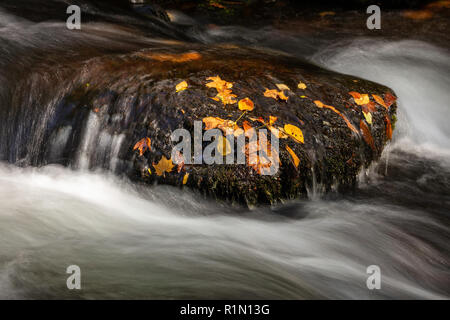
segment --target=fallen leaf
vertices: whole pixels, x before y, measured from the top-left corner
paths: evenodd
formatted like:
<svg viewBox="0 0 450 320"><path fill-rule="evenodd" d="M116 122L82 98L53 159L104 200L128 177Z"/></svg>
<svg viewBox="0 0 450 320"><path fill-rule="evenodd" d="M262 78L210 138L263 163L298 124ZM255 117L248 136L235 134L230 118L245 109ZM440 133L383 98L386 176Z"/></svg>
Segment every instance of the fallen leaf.
<svg viewBox="0 0 450 320"><path fill-rule="evenodd" d="M252 111L254 109L254 105L252 101L248 98L244 98L244 99L239 100L238 104L238 108L243 111Z"/></svg>
<svg viewBox="0 0 450 320"><path fill-rule="evenodd" d="M397 98L388 92L385 95L385 96L384 100L387 107L388 110L390 106L395 102Z"/></svg>
<svg viewBox="0 0 450 320"><path fill-rule="evenodd" d="M267 97L275 99L275 100L280 99L286 101L288 100L288 97L285 96L283 91L278 91L275 89L269 90L267 87L265 93L264 91L264 96Z"/></svg>
<svg viewBox="0 0 450 320"><path fill-rule="evenodd" d="M386 132L387 137L390 141L392 138L392 136L393 132L391 122L388 116L385 116Z"/></svg>
<svg viewBox="0 0 450 320"><path fill-rule="evenodd" d="M209 77L206 79L212 81L206 84L206 86L210 88L216 88L218 92L226 89L231 89L233 86L233 84L224 80L223 80L218 76L214 76L216 77Z"/></svg>
<svg viewBox="0 0 450 320"><path fill-rule="evenodd" d="M277 117L273 116L269 116L269 124L270 126L274 124L275 121L276 123Z"/></svg>
<svg viewBox="0 0 450 320"><path fill-rule="evenodd" d="M134 145L133 150L133 151L137 149L139 150L140 155L141 157L148 148L149 152L151 149L151 139L148 137L147 137L140 140Z"/></svg>
<svg viewBox="0 0 450 320"><path fill-rule="evenodd" d="M277 88L282 91L283 90L290 90L290 89L287 85L283 84L279 83L281 84L276 84Z"/></svg>
<svg viewBox="0 0 450 320"><path fill-rule="evenodd" d="M179 83L176 86L176 92L179 92L187 89L188 85L186 81L183 81Z"/></svg>
<svg viewBox="0 0 450 320"><path fill-rule="evenodd" d="M153 163L153 167L155 168L156 173L158 176L162 176L166 172L171 172L174 165L171 159L168 159L164 156L162 156L162 157L158 163L158 164Z"/></svg>
<svg viewBox="0 0 450 320"><path fill-rule="evenodd" d="M343 114L335 108L332 106L326 105L321 102L322 101L316 100L313 102L320 108L327 108L333 111L343 118L343 119L348 127L349 128L354 132L356 133L360 133L358 131L351 123L344 114Z"/></svg>
<svg viewBox="0 0 450 320"><path fill-rule="evenodd" d="M361 94L357 92L352 92L354 91L348 93L353 97L356 104L359 105L364 105L369 103L370 101L368 94Z"/></svg>
<svg viewBox="0 0 450 320"><path fill-rule="evenodd" d="M376 111L376 107L374 102L370 101L369 103L365 105L368 111L370 112L374 112Z"/></svg>
<svg viewBox="0 0 450 320"><path fill-rule="evenodd" d="M205 130L208 130L213 129L217 127L221 124L223 124L226 120L216 117L206 117L201 120L204 122L205 126Z"/></svg>
<svg viewBox="0 0 450 320"><path fill-rule="evenodd" d="M367 123L372 124L372 114L369 112L367 112L367 113L363 111L363 114L367 122Z"/></svg>
<svg viewBox="0 0 450 320"><path fill-rule="evenodd" d="M185 173L184 177L183 178L183 182L182 182L184 186L187 182L189 177L189 173Z"/></svg>
<svg viewBox="0 0 450 320"><path fill-rule="evenodd" d="M380 96L373 94L372 95L372 96L377 103L387 109L388 109L388 108L384 101Z"/></svg>
<svg viewBox="0 0 450 320"><path fill-rule="evenodd" d="M289 124L285 124L284 127L284 132L294 139L294 141L302 143L304 143L304 137L302 132L301 129L293 125Z"/></svg>
<svg viewBox="0 0 450 320"><path fill-rule="evenodd" d="M150 168L147 169L147 170L149 174L152 174L152 172Z"/></svg>
<svg viewBox="0 0 450 320"><path fill-rule="evenodd" d="M443 1L437 1L430 3L427 6L426 4L426 8L431 9L438 9L445 8L450 9L450 1L446 0L441 0Z"/></svg>
<svg viewBox="0 0 450 320"><path fill-rule="evenodd" d="M304 89L303 90L307 88L306 84L302 83L304 82L299 82L298 84L298 88L300 89Z"/></svg>
<svg viewBox="0 0 450 320"><path fill-rule="evenodd" d="M221 101L224 105L229 104L233 104L237 102L238 101L234 99L238 96L234 94L231 93L233 92L229 89L225 89L223 90L218 92L216 96L212 98L213 100L217 101Z"/></svg>
<svg viewBox="0 0 450 320"><path fill-rule="evenodd" d="M373 151L376 151L374 141L369 128L362 119L361 121L360 119L360 129L364 139L366 143L370 146Z"/></svg>
<svg viewBox="0 0 450 320"><path fill-rule="evenodd" d="M296 167L294 168L298 168L298 166L300 162L300 160L293 150L288 146L286 144L286 150L288 151L292 158L294 166Z"/></svg>

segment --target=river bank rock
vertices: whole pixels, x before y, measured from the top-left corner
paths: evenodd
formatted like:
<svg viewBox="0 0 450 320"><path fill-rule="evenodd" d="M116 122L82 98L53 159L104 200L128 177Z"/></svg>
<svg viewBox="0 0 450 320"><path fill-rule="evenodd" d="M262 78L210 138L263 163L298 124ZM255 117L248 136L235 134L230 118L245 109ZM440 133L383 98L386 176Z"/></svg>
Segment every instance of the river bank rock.
<svg viewBox="0 0 450 320"><path fill-rule="evenodd" d="M92 59L84 63L81 74L76 75L72 87L57 106L58 122L47 134L49 141L60 141L61 127L71 127L71 132L65 134L64 148L55 155L49 142L46 158L51 162L61 158L83 160L84 166L110 169L147 184L167 184L196 190L211 197L249 205L275 203L283 199L305 197L308 189L319 183L326 191L354 187L359 170L379 158L395 124L396 107L394 93L387 87L361 79L329 71L284 54L260 49L223 45L209 47L175 44L157 49L145 49L131 54L115 55ZM273 125L284 137L279 140L280 169L273 175L263 175L257 167L247 164L196 164L170 168L169 172L160 173L157 167L163 157L170 160L173 147L179 142L171 142L170 135L176 129L185 128L193 135L194 121L201 121L209 116L236 122L238 128L244 128L244 121L253 128L263 127L276 117ZM205 86L212 81L208 78L217 76L231 84L232 104L214 100L218 93L217 88ZM254 109L243 114L236 103L246 97L254 103ZM296 126L303 133L303 142L285 133L286 125ZM281 93L276 98L264 95L267 89ZM187 89L176 91L177 85L185 81ZM211 142L203 142L204 148Z"/></svg>

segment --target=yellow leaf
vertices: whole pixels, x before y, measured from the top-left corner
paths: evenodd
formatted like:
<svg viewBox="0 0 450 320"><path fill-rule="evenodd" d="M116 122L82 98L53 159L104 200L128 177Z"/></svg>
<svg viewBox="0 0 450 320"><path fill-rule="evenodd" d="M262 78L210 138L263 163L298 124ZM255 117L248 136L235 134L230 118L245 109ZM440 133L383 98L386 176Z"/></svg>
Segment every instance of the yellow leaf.
<svg viewBox="0 0 450 320"><path fill-rule="evenodd" d="M209 77L206 79L212 81L206 84L206 86L210 88L215 88L219 91L221 91L225 89L231 89L233 85L233 84L224 80L223 80L218 76L214 77Z"/></svg>
<svg viewBox="0 0 450 320"><path fill-rule="evenodd" d="M189 175L189 173L185 173L184 177L183 178L183 185L185 185L187 183Z"/></svg>
<svg viewBox="0 0 450 320"><path fill-rule="evenodd" d="M228 89L224 89L224 90L218 92L218 93L215 97L211 98L216 101L220 101L224 104L233 104L237 102L237 100L233 99L237 97L237 95L233 94L232 95L232 91Z"/></svg>
<svg viewBox="0 0 450 320"><path fill-rule="evenodd" d="M205 130L209 130L218 127L218 125L223 124L226 120L216 117L206 117L201 120L205 123Z"/></svg>
<svg viewBox="0 0 450 320"><path fill-rule="evenodd" d="M293 125L289 124L285 124L284 127L284 129L285 133L292 137L296 142L304 143L304 138L301 129Z"/></svg>
<svg viewBox="0 0 450 320"><path fill-rule="evenodd" d="M152 172L150 168L147 169L149 170L147 170L149 174L152 174Z"/></svg>
<svg viewBox="0 0 450 320"><path fill-rule="evenodd" d="M138 141L133 148L133 151L137 149L139 150L140 155L141 157L148 148L149 152L151 149L151 138L150 140L149 136Z"/></svg>
<svg viewBox="0 0 450 320"><path fill-rule="evenodd" d="M302 98L308 98L304 95L299 96Z"/></svg>
<svg viewBox="0 0 450 320"><path fill-rule="evenodd" d="M282 91L283 90L290 90L290 88L284 84L276 84L277 88Z"/></svg>
<svg viewBox="0 0 450 320"><path fill-rule="evenodd" d="M229 155L227 154L231 153L231 147L229 142L228 139L224 138L223 136L219 136L218 138L217 147L217 151L224 156Z"/></svg>
<svg viewBox="0 0 450 320"><path fill-rule="evenodd" d="M357 92L352 92L354 91L348 93L353 97L356 104L359 105L364 105L369 103L370 101L368 94L361 94Z"/></svg>
<svg viewBox="0 0 450 320"><path fill-rule="evenodd" d="M269 124L270 126L274 124L275 121L276 123L277 117L273 116L269 116Z"/></svg>
<svg viewBox="0 0 450 320"><path fill-rule="evenodd" d="M383 99L383 98L380 97L380 96L373 94L372 95L372 96L376 102L385 108L388 109L387 105L386 104Z"/></svg>
<svg viewBox="0 0 450 320"><path fill-rule="evenodd" d="M158 164L153 163L153 167L155 168L156 173L158 176L162 176L165 172L171 172L174 165L171 159L168 159L164 156L162 156L162 157L158 163Z"/></svg>
<svg viewBox="0 0 450 320"><path fill-rule="evenodd" d="M300 162L300 160L293 150L288 146L286 144L286 149L289 153L291 156L295 167L298 168L298 166Z"/></svg>
<svg viewBox="0 0 450 320"><path fill-rule="evenodd" d="M304 89L303 90L307 88L306 84L302 83L304 82L299 82L298 84L298 88L300 89Z"/></svg>
<svg viewBox="0 0 450 320"><path fill-rule="evenodd" d="M283 92L284 91L278 91L275 89L269 90L267 87L265 93L264 91L264 96L267 97L275 99L280 99L286 101L288 100L288 97L285 96Z"/></svg>
<svg viewBox="0 0 450 320"><path fill-rule="evenodd" d="M314 103L315 103L317 107L322 108L324 107L324 105L321 101L317 100L315 100Z"/></svg>
<svg viewBox="0 0 450 320"><path fill-rule="evenodd" d="M363 111L363 114L367 122L367 123L372 124L372 114L369 112L367 112L367 113Z"/></svg>
<svg viewBox="0 0 450 320"><path fill-rule="evenodd" d="M176 92L179 92L187 89L188 85L186 81L183 81L179 83L176 86Z"/></svg>
<svg viewBox="0 0 450 320"><path fill-rule="evenodd" d="M254 105L252 101L248 98L243 98L245 99L241 99L238 104L239 109L243 111L245 110L252 111L254 109Z"/></svg>

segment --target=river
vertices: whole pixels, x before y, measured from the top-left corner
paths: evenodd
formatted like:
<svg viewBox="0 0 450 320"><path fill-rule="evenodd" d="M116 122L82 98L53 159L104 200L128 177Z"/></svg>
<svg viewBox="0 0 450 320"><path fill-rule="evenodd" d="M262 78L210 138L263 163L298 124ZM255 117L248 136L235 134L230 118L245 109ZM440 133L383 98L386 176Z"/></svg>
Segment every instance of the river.
<svg viewBox="0 0 450 320"><path fill-rule="evenodd" d="M296 55L333 70L354 75L387 85L398 94L399 115L394 137L379 162L361 172L357 189L349 194L323 194L320 184L310 186L309 200L288 202L272 207L247 209L207 200L192 192L164 186L144 187L102 170L87 170L51 165L41 167L15 166L22 162L4 148L9 142L2 138L0 173L0 299L106 298L183 299L303 299L320 298L343 299L386 299L391 298L446 299L450 297L450 127L450 62L448 49L419 41L392 41L388 39L310 39L269 28L258 31L235 27L218 27L213 30L195 32L192 36L204 43L224 41L240 44L252 38L257 44ZM132 35L113 24L91 24L74 36L58 22L33 23L0 10L0 97L5 101L15 76L27 77L25 73L8 73L41 58L36 49L65 55L89 45L89 55L100 48L120 52L158 42L155 38ZM82 275L82 290L68 291L66 267L78 264ZM366 268L375 264L381 269L381 290L368 290ZM0 123L4 137L13 124ZM0 108L13 107L0 102ZM19 137L17 141L24 142L28 137Z"/></svg>

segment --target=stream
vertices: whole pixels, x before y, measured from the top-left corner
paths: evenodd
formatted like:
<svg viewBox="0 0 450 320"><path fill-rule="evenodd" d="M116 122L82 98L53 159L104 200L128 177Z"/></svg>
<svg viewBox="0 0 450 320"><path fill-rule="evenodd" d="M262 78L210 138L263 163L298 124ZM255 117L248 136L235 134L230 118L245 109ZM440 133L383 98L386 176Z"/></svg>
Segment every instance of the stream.
<svg viewBox="0 0 450 320"><path fill-rule="evenodd" d="M19 150L12 151L11 145L32 143L40 129L31 116L18 123L0 123L0 299L274 299L450 299L450 90L450 55L448 49L420 41L358 38L351 39L311 38L268 28L257 30L229 26L203 30L193 30L189 36L205 44L223 42L266 47L303 58L332 70L357 76L387 85L398 94L398 120L393 140L386 148L380 161L361 172L357 189L349 194L323 194L320 184L311 186L308 200L286 202L277 206L248 209L208 200L194 192L165 186L149 187L138 185L101 169L86 169L50 164L35 168ZM103 54L128 52L166 41L160 36L140 35L113 23L92 23L84 25L82 32L71 32L60 22L32 22L0 9L0 113L15 112L14 83L28 76L28 71L39 60L41 66L52 66L52 59L80 60ZM71 265L79 265L82 275L82 290L68 290L66 268ZM31 95L39 93L60 96L65 88L43 87L47 81L29 79ZM368 290L366 268L375 264L381 269L381 290ZM45 114L38 119L45 122Z"/></svg>

